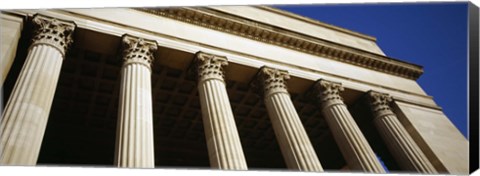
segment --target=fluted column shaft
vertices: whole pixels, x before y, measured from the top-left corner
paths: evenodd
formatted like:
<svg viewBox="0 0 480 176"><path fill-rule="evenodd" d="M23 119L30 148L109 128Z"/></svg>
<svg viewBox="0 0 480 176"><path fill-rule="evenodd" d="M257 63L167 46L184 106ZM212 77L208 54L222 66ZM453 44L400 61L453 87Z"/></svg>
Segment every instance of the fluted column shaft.
<svg viewBox="0 0 480 176"><path fill-rule="evenodd" d="M273 128L278 141L287 166L290 169L305 171L323 171L323 169L304 128L287 91L286 80L288 80L289 76L287 72L267 67L263 67L260 71L258 77L260 83L263 87L264 100Z"/></svg>
<svg viewBox="0 0 480 176"><path fill-rule="evenodd" d="M1 28L0 33L0 87L3 88L3 84L6 78L15 59L18 42L21 36L22 30L24 25L23 22L23 18L18 16L13 15L4 13L0 13L0 24Z"/></svg>
<svg viewBox="0 0 480 176"><path fill-rule="evenodd" d="M321 102L322 113L324 116L336 142L340 149L350 169L355 170L360 170L368 172L385 173L384 169L381 165L375 154L349 112L340 95L340 92L344 90L341 84L323 80L321 80L314 86L319 93L318 96Z"/></svg>
<svg viewBox="0 0 480 176"><path fill-rule="evenodd" d="M154 58L153 54L157 49L156 41L150 41L128 35L124 35L122 39L124 46L124 61L121 72L121 85L119 99L117 131L116 148L115 163L118 167L141 168L154 168L155 164L154 159L153 116L152 104L151 75L151 64Z"/></svg>
<svg viewBox="0 0 480 176"><path fill-rule="evenodd" d="M0 124L0 165L35 165L38 157L55 91L66 50L72 42L72 34L76 24L72 22L61 21L43 16L37 15L31 20L35 27L35 34L23 67L8 101Z"/></svg>
<svg viewBox="0 0 480 176"><path fill-rule="evenodd" d="M371 91L367 93L371 109L374 115L374 123L389 150L401 168L408 171L417 171L423 173L435 174L437 171L409 134L388 105L393 100L389 95L377 92Z"/></svg>
<svg viewBox="0 0 480 176"><path fill-rule="evenodd" d="M198 78L198 88L204 126L211 168L234 170L247 170L247 166L234 118L233 114L227 93L224 78L223 68L228 64L226 58L199 52L196 56L196 63Z"/></svg>

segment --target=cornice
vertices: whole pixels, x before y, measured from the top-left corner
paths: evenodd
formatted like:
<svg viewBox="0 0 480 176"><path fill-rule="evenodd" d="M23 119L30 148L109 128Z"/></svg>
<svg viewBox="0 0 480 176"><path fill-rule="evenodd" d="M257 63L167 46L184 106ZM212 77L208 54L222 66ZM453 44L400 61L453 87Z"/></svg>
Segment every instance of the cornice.
<svg viewBox="0 0 480 176"><path fill-rule="evenodd" d="M423 73L423 68L417 65L405 62L381 55L324 40L296 32L243 18L206 8L197 7L197 8L184 7L180 8L168 8L160 9L138 8L137 10L160 16L169 18L200 26L240 36L254 40L295 50L310 54L327 58L342 62L359 66L381 72L415 80Z"/></svg>
<svg viewBox="0 0 480 176"><path fill-rule="evenodd" d="M275 8L267 6L254 6L259 9L260 9L274 13L288 17L292 18L309 23L315 25L320 26L345 33L351 35L365 39L376 42L376 38L368 35L353 31L347 29L332 25L319 21L306 17L296 14L290 12Z"/></svg>

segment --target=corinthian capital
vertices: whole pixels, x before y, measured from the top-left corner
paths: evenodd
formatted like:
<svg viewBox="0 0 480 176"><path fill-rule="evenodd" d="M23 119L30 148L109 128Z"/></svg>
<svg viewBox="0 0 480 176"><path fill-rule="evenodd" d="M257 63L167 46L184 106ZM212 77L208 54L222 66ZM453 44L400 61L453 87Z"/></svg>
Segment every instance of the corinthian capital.
<svg viewBox="0 0 480 176"><path fill-rule="evenodd" d="M317 81L317 82L314 87L317 93L317 99L318 97L323 108L336 104L344 104L343 101L342 96L341 98L340 93L344 90L343 86L339 83L329 81L321 79L322 80Z"/></svg>
<svg viewBox="0 0 480 176"><path fill-rule="evenodd" d="M223 81L224 81L225 76L224 67L228 66L228 62L227 58L223 56L219 56L202 52L198 52L197 51L195 60L196 70L197 74L199 83L210 79L217 79Z"/></svg>
<svg viewBox="0 0 480 176"><path fill-rule="evenodd" d="M387 94L374 91L370 91L366 94L368 94L368 97L369 105L375 117L380 117L394 114L392 110L390 109L389 104L392 100L392 97Z"/></svg>
<svg viewBox="0 0 480 176"><path fill-rule="evenodd" d="M124 65L130 64L133 63L137 63L142 64L150 68L152 63L154 59L154 54L157 49L157 44L156 42L152 40L148 40L126 34L122 36L123 47L123 51L124 55L123 59L124 61Z"/></svg>
<svg viewBox="0 0 480 176"><path fill-rule="evenodd" d="M259 84L263 87L261 89L264 96L265 97L267 97L275 93L288 93L287 89L287 85L286 83L289 78L290 80L290 77L288 71L278 69L265 66L263 66L257 75L257 84Z"/></svg>
<svg viewBox="0 0 480 176"><path fill-rule="evenodd" d="M34 33L33 41L31 46L42 44L49 45L55 48L64 56L68 48L73 42L73 32L76 26L74 22L65 21L37 14L33 17L32 22L35 28Z"/></svg>

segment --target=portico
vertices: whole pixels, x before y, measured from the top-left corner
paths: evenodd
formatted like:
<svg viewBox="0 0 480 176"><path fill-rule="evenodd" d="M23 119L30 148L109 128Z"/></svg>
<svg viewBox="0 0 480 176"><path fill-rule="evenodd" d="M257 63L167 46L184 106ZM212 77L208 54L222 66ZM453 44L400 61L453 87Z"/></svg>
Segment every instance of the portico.
<svg viewBox="0 0 480 176"><path fill-rule="evenodd" d="M248 170L260 168L279 168L319 172L347 167L351 170L378 173L385 173L378 158L385 158L387 165L400 170L411 170L426 173L462 173L461 167L453 164L443 152L456 150L453 148L436 148L427 132L453 128L446 122L435 128L422 127L416 120L415 113L445 120L442 111L414 80L422 73L421 67L384 56L371 37L334 28L330 30L347 35L354 40L373 43L373 48L366 45L340 48L337 44L303 36L299 37L285 31L274 32L262 24L255 28L244 21L253 19L245 15L241 20L231 18L234 12L226 13L228 9L202 10L185 8L180 10L119 9L91 10L47 11L26 10L2 13L2 17L17 18L28 17L21 24L35 24L40 19L49 25L28 29L16 28L23 38L10 40L12 44L19 43L18 48L9 47L17 53L29 53L1 58L13 62L4 84L6 104L1 123L0 164L5 165L31 165L63 162L67 164L96 164L135 168L172 167L210 167L215 169ZM383 107L392 106L387 116L375 113L379 103L370 103L373 114L361 115L348 107L359 103L371 90L390 95L393 101L383 102ZM393 119L396 123L372 123L371 127L382 132L391 128L400 129L386 137L378 138L364 135L357 122L372 119ZM300 20L268 8L248 9L290 20ZM469 143L454 129L446 135L460 142L459 149ZM405 140L413 149L393 149L385 139L392 139L401 145ZM47 36L43 44L25 42L43 35ZM215 14L224 14L224 21L210 22ZM423 156L407 163L405 156ZM378 157L378 153L388 151L397 153ZM186 21L187 16L200 22ZM118 11L118 16L104 15ZM61 47L47 42L60 42ZM210 23L218 27L206 26L202 23ZM158 19L156 24L144 23ZM324 26L311 29L326 30ZM463 158L464 154L457 154L458 159ZM310 25L322 25L303 21ZM372 80L388 80L381 83Z"/></svg>

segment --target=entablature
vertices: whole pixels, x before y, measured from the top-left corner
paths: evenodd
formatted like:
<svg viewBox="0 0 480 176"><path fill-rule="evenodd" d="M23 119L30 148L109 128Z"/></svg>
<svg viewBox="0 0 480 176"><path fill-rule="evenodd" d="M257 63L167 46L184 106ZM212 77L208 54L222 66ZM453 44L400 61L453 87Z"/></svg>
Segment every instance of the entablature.
<svg viewBox="0 0 480 176"><path fill-rule="evenodd" d="M426 95L414 80L391 75L346 63L324 58L298 51L286 50L282 47L244 38L240 36L228 34L214 30L205 30L200 26L186 23L166 17L146 13L132 9L69 9L67 10L23 10L7 11L18 15L31 16L38 13L61 19L75 21L79 29L109 36L119 38L126 33L149 39L155 40L160 47L168 48L190 54L202 51L224 56L236 67L247 67L254 74L255 70L265 65L290 71L294 84L290 84L293 92L298 93L304 91L317 79L323 78L342 83L347 89L362 93L371 89L391 94L394 98L408 102L416 102L432 108L438 107L430 96ZM86 41L93 51L101 51L115 52L115 47L107 47L114 41L107 41L97 42L98 35L94 41ZM165 57L157 57L161 64L182 69L189 61L184 59ZM224 47L214 42L225 43L225 42L212 39L223 39L220 37L231 37L236 40L227 42L237 47L235 42L255 49L255 51L264 54L252 53L254 49L247 51L224 46ZM246 74L231 74L226 76L236 81L250 80ZM299 65L292 62L291 57L297 60L314 60L323 61L318 63L305 62ZM175 36L180 34L186 35L185 31L201 32L192 36ZM274 59L269 55L262 55L274 51L283 51L280 53L276 53ZM251 46L253 43L259 47L272 47L268 49L257 49ZM158 23L145 24L146 21L158 20ZM352 72L348 69L355 69L354 73L357 77L350 77ZM211 38L205 37L213 33L217 38ZM344 75L344 71L349 71L349 75ZM213 43L205 43L203 39ZM380 82L371 80L382 80ZM237 69L232 67L229 69Z"/></svg>
<svg viewBox="0 0 480 176"><path fill-rule="evenodd" d="M375 53L318 38L259 22L207 8L199 7L183 7L181 8L166 8L160 9L140 8L135 10L137 10L169 18L204 27L254 40L283 47L318 56L327 58L346 63L406 78L415 80L419 78L423 72L423 68L417 65L405 62Z"/></svg>

